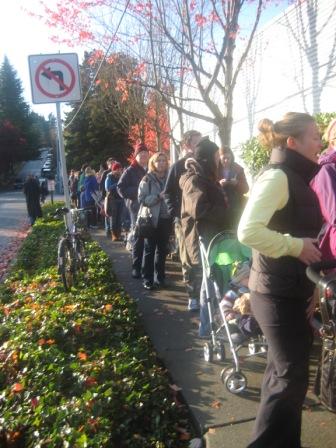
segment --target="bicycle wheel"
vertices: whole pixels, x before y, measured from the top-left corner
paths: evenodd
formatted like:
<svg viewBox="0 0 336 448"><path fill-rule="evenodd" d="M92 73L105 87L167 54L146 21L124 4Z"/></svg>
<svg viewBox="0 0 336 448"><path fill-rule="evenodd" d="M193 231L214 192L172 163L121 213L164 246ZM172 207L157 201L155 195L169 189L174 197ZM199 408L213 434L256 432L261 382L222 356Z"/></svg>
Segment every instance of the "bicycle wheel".
<svg viewBox="0 0 336 448"><path fill-rule="evenodd" d="M72 248L70 242L65 238L61 238L59 242L58 249L58 265L59 273L61 277L65 290L69 290L74 284L76 279L76 270L75 261Z"/></svg>
<svg viewBox="0 0 336 448"><path fill-rule="evenodd" d="M79 269L84 272L87 270L87 263L85 247L85 243L83 239L79 236L76 236L75 243L76 260L78 269Z"/></svg>

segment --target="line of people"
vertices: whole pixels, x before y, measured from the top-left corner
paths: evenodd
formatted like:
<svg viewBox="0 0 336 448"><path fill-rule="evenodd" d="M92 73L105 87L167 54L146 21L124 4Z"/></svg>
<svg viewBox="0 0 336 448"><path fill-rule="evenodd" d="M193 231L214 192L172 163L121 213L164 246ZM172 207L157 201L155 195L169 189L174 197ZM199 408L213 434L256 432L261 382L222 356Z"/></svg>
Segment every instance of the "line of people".
<svg viewBox="0 0 336 448"><path fill-rule="evenodd" d="M317 161L322 148L320 135L316 123L310 115L302 113L287 113L282 120L274 123L266 119L261 122L259 127L263 144L271 150L270 163L258 177L246 205L245 196L249 189L243 169L235 163L231 148L221 148L195 130L186 132L181 143L183 157L169 167L169 160L165 153L158 152L151 156L143 143L134 148L133 161L126 170L111 160L108 173L103 173L105 193L109 193L128 210L130 219L129 234L132 238L132 277L142 279L144 288L166 287L165 263L170 235L174 233L182 268L183 278L188 295L188 310L200 312L199 336L207 337L209 333L205 286L202 281L202 273L199 250L199 236L207 243L219 232L238 229L238 240L253 249L252 265L249 286L253 313L268 342L268 362L262 386L262 395L253 437L249 447L300 448L301 411L308 384L309 353L312 341L312 332L309 322L314 309L313 286L304 273L308 263L336 257L335 240L335 181L336 119L331 123L325 135L329 143L328 152ZM136 231L143 209L149 209L153 230L146 238ZM105 221L105 230L119 237L113 222ZM112 209L120 211L121 205Z"/></svg>
<svg viewBox="0 0 336 448"><path fill-rule="evenodd" d="M200 336L206 336L209 332L207 310L205 300L205 286L202 290L202 271L200 259L198 239L200 235L208 241L219 231L235 229L244 204L244 195L249 190L243 168L234 162L232 151L228 148L221 149L206 137L202 137L198 131L192 130L185 133L182 142L182 158L170 166L166 153L157 152L150 159L147 147L142 144L135 148L133 161L122 175L117 185L118 192L124 198L131 217L132 255L132 278L143 279L143 288L166 287L165 262L168 252L169 239L174 230L184 281L188 295L188 311L199 311L201 297L201 313ZM154 229L149 237L145 237L136 231L139 218L144 208L149 208Z"/></svg>
<svg viewBox="0 0 336 448"><path fill-rule="evenodd" d="M103 221L107 237L112 237L113 241L121 241L122 225L127 232L129 225L129 218L123 199L118 192L116 186L123 170L122 165L111 158L106 160L107 169L103 169L103 165L97 173L87 164L83 164L80 171L71 170L69 176L69 190L72 207L85 208L89 210L88 219L88 226L93 229L97 228L99 223Z"/></svg>

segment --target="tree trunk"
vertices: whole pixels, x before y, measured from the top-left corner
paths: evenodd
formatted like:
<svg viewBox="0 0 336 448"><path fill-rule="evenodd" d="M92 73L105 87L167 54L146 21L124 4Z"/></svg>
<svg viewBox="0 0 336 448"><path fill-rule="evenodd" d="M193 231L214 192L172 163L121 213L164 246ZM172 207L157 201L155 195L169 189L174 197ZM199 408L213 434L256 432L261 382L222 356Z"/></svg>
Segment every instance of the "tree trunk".
<svg viewBox="0 0 336 448"><path fill-rule="evenodd" d="M223 117L221 121L217 123L219 139L220 139L220 146L223 147L225 146L230 147L231 143L231 130L233 118L232 120L232 113L231 116L227 116Z"/></svg>

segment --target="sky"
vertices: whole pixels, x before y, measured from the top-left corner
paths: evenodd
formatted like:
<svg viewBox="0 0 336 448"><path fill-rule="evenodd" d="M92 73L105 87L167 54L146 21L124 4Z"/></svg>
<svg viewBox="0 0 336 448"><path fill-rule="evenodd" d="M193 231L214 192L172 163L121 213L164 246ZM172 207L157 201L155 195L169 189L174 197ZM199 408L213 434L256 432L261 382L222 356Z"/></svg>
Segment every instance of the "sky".
<svg viewBox="0 0 336 448"><path fill-rule="evenodd" d="M24 97L34 111L39 114L47 117L50 112L56 115L56 107L55 103L47 104L33 105L31 91L28 58L29 55L42 54L71 53L77 53L80 62L83 56L83 49L77 48L71 48L66 46L53 43L50 39L51 32L45 24L39 19L28 16L24 11L22 7L26 7L34 11L39 11L39 0L2 0L0 3L0 64L6 55L21 81L24 89Z"/></svg>
<svg viewBox="0 0 336 448"><path fill-rule="evenodd" d="M25 100L30 104L32 109L37 113L47 117L50 112L56 115L56 108L55 103L39 105L32 104L28 59L28 55L42 54L69 53L78 53L79 64L83 58L84 48L71 48L64 45L56 44L50 40L51 32L48 28L41 20L29 16L22 8L25 7L32 11L36 12L40 12L39 0L0 0L0 64L6 54L11 64L17 72L18 76L22 82ZM288 6L288 0L278 0L278 7L270 7L264 12L263 23L275 16Z"/></svg>

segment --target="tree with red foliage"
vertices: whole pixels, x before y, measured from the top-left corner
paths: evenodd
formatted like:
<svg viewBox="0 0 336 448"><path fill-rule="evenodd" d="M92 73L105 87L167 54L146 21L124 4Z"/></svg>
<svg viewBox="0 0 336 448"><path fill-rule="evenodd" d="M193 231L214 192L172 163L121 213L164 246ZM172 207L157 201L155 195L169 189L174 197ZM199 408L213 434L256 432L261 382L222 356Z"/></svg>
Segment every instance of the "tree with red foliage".
<svg viewBox="0 0 336 448"><path fill-rule="evenodd" d="M169 151L170 143L170 132L169 119L166 105L162 100L157 92L151 92L149 96L149 101L145 109L145 114L141 123L138 123L132 127L129 135L130 141L133 145L139 141L143 141L152 153L159 151Z"/></svg>
<svg viewBox="0 0 336 448"><path fill-rule="evenodd" d="M145 67L146 76L141 78L142 85L158 91L168 106L178 112L180 122L187 115L207 122L217 127L222 145L230 145L233 103L233 94L239 73L251 47L263 10L268 6L278 4L277 0L154 0L147 1L135 0L65 0L56 4L54 9L50 8L50 1L43 0L49 25L66 31L71 37L72 42L90 43L100 41L106 48L113 35L113 24L117 21L116 17L126 9L127 15L116 37L113 38L113 44L124 52L135 56L139 62L139 67ZM239 53L235 50L239 42ZM286 0L288 4L295 0ZM58 32L58 36L65 34ZM249 17L248 23L245 16Z"/></svg>

